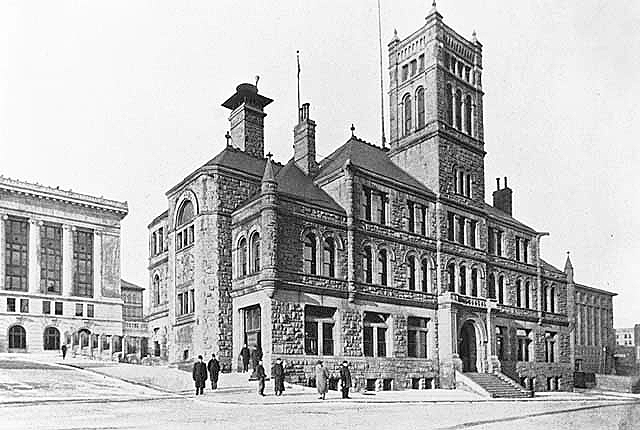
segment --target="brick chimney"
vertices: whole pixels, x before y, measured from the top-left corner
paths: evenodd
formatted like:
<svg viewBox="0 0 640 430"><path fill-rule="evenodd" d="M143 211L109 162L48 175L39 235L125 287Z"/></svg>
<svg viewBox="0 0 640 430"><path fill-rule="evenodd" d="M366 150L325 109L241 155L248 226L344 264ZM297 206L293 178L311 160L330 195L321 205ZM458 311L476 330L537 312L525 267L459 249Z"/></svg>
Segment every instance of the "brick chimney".
<svg viewBox="0 0 640 430"><path fill-rule="evenodd" d="M508 186L507 181L507 177L504 177L504 188L500 189L500 178L496 178L497 184L497 190L493 192L493 206L498 209L504 212L510 216L512 215L512 190Z"/></svg>
<svg viewBox="0 0 640 430"><path fill-rule="evenodd" d="M316 123L309 118L309 103L304 103L299 110L299 122L294 128L294 160L297 166L307 175L314 175L317 171L315 136L315 131Z"/></svg>
<svg viewBox="0 0 640 430"><path fill-rule="evenodd" d="M273 100L258 94L257 86L249 83L244 83L237 86L236 93L224 102L222 106L232 110L229 117L230 125L231 144L254 157L264 158L264 117L267 115L264 112L264 107L271 103Z"/></svg>

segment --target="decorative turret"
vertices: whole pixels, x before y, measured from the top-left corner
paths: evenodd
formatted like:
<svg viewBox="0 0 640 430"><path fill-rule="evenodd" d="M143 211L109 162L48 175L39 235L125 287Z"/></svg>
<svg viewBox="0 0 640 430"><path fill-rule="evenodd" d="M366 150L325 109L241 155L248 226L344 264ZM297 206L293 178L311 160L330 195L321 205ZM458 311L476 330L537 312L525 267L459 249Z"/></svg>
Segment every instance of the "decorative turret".
<svg viewBox="0 0 640 430"><path fill-rule="evenodd" d="M268 152L261 184L261 190L263 195L268 194L275 193L277 190L277 182L276 182L274 170L272 158L272 154Z"/></svg>
<svg viewBox="0 0 640 430"><path fill-rule="evenodd" d="M261 234L261 269L260 284L270 298L275 292L277 273L277 245L278 241L277 208L278 203L277 190L278 186L275 177L272 155L268 153L261 185L261 197L262 203L260 212L262 233Z"/></svg>

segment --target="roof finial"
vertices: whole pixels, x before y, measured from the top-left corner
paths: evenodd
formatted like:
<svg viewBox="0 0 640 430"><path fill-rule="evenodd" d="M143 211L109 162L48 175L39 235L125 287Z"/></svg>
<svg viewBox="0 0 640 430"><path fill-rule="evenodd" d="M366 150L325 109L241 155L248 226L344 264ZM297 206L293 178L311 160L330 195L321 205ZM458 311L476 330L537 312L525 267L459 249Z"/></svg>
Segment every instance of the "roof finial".
<svg viewBox="0 0 640 430"><path fill-rule="evenodd" d="M266 155L266 156L270 161L271 159L273 156L274 155L270 152L269 151Z"/></svg>
<svg viewBox="0 0 640 430"><path fill-rule="evenodd" d="M255 77L255 85L256 89L258 88L258 84L260 77L261 76L257 75Z"/></svg>
<svg viewBox="0 0 640 430"><path fill-rule="evenodd" d="M226 138L226 145L229 146L230 146L231 135L230 135L229 131L227 131L224 137Z"/></svg>
<svg viewBox="0 0 640 430"><path fill-rule="evenodd" d="M436 0L433 0L432 3L432 7L431 11L432 13L437 11L436 4Z"/></svg>
<svg viewBox="0 0 640 430"><path fill-rule="evenodd" d="M355 127L353 123L352 124L350 128L352 135L352 137L355 137Z"/></svg>
<svg viewBox="0 0 640 430"><path fill-rule="evenodd" d="M474 28L472 35L472 42L476 43L478 42L476 30Z"/></svg>

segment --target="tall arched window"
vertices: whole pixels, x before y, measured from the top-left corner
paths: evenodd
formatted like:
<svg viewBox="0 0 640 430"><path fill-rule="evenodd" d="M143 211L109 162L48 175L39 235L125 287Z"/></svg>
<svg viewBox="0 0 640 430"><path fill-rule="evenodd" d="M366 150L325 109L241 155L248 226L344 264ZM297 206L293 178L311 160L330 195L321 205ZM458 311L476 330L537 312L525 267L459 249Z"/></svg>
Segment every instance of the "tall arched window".
<svg viewBox="0 0 640 430"><path fill-rule="evenodd" d="M323 256L323 276L334 277L336 276L335 270L336 264L336 251L335 240L330 237L324 239Z"/></svg>
<svg viewBox="0 0 640 430"><path fill-rule="evenodd" d="M470 135L472 134L472 101L471 96L466 96L465 101L465 132Z"/></svg>
<svg viewBox="0 0 640 430"><path fill-rule="evenodd" d="M451 84L447 84L445 97L446 103L446 121L449 125L454 126L454 97L452 88Z"/></svg>
<svg viewBox="0 0 640 430"><path fill-rule="evenodd" d="M476 268L472 269L471 274L472 282L471 295L476 297L479 296L479 287L480 283L479 272Z"/></svg>
<svg viewBox="0 0 640 430"><path fill-rule="evenodd" d="M185 200L182 204L179 210L178 219L177 223L179 227L191 221L194 217L194 208L192 202L189 200Z"/></svg>
<svg viewBox="0 0 640 430"><path fill-rule="evenodd" d="M455 265L453 262L448 264L447 268L448 280L448 291L451 292L455 292Z"/></svg>
<svg viewBox="0 0 640 430"><path fill-rule="evenodd" d="M462 130L462 95L460 90L457 90L455 94L455 126L458 130Z"/></svg>
<svg viewBox="0 0 640 430"><path fill-rule="evenodd" d="M261 262L260 258L261 248L260 236L258 233L254 233L251 238L251 243L252 265L252 272L254 273L260 271L261 267Z"/></svg>
<svg viewBox="0 0 640 430"><path fill-rule="evenodd" d="M408 135L411 131L412 121L412 100L410 95L406 95L403 100L404 110L404 135Z"/></svg>
<svg viewBox="0 0 640 430"><path fill-rule="evenodd" d="M408 281L409 290L415 290L417 281L417 267L416 260L415 256L409 256L407 259Z"/></svg>
<svg viewBox="0 0 640 430"><path fill-rule="evenodd" d="M555 287L550 287L549 290L549 299L548 304L549 302L548 308L549 306L549 312L555 313L556 311L556 291Z"/></svg>
<svg viewBox="0 0 640 430"><path fill-rule="evenodd" d="M308 233L304 238L303 254L304 272L305 273L314 275L317 274L317 268L316 264L317 251L316 236L312 233Z"/></svg>
<svg viewBox="0 0 640 430"><path fill-rule="evenodd" d="M44 350L60 350L60 333L57 328L53 327L47 327L44 332L43 339Z"/></svg>
<svg viewBox="0 0 640 430"><path fill-rule="evenodd" d="M363 278L364 282L369 283L373 283L372 275L373 269L372 254L372 250L370 246L365 246L363 250L363 255L362 253L363 261Z"/></svg>
<svg viewBox="0 0 640 430"><path fill-rule="evenodd" d="M491 299L496 299L496 283L495 276L494 274L490 274L488 280L488 297Z"/></svg>
<svg viewBox="0 0 640 430"><path fill-rule="evenodd" d="M522 293L522 289L521 280L517 279L519 280L516 280L516 305L517 307L521 307L523 306Z"/></svg>
<svg viewBox="0 0 640 430"><path fill-rule="evenodd" d="M525 282L524 291L524 307L528 309L530 308L530 293L531 295L530 282L528 281Z"/></svg>
<svg viewBox="0 0 640 430"><path fill-rule="evenodd" d="M241 238L238 245L238 253L239 275L242 276L246 276L248 272L247 261L247 242L245 238Z"/></svg>
<svg viewBox="0 0 640 430"><path fill-rule="evenodd" d="M462 265L459 270L459 293L463 295L467 295L466 282L466 266Z"/></svg>
<svg viewBox="0 0 640 430"><path fill-rule="evenodd" d="M156 305L155 306L159 305L161 300L160 297L160 278L158 274L155 274L154 278L153 279L153 305Z"/></svg>
<svg viewBox="0 0 640 430"><path fill-rule="evenodd" d="M420 129L425 126L425 107L424 92L424 88L420 88L417 92L416 97L417 124L417 128Z"/></svg>
<svg viewBox="0 0 640 430"><path fill-rule="evenodd" d="M379 284L387 286L389 283L388 274L389 276L388 263L388 255L386 249L381 249L378 253L378 259L379 273L378 271Z"/></svg>
<svg viewBox="0 0 640 430"><path fill-rule="evenodd" d="M18 325L14 325L9 329L8 336L9 337L8 342L8 349L26 349L26 331L22 326Z"/></svg>
<svg viewBox="0 0 640 430"><path fill-rule="evenodd" d="M421 289L424 293L429 291L430 271L430 265L428 259L427 260L426 258L421 260Z"/></svg>
<svg viewBox="0 0 640 430"><path fill-rule="evenodd" d="M190 200L185 200L179 208L178 213L176 231L176 250L180 250L194 243L194 231L193 220L195 216L195 212L193 204Z"/></svg>
<svg viewBox="0 0 640 430"><path fill-rule="evenodd" d="M504 287L504 277L500 275L498 282L498 303L503 304L504 304L504 298L505 294Z"/></svg>

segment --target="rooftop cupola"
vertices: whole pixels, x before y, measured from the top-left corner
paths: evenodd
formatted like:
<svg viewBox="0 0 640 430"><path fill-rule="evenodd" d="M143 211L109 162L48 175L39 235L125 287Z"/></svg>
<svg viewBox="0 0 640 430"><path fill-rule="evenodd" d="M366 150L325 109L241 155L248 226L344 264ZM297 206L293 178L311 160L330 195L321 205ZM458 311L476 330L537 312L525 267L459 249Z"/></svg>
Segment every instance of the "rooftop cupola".
<svg viewBox="0 0 640 430"><path fill-rule="evenodd" d="M253 156L260 158L264 158L264 118L266 115L263 108L270 104L273 100L258 93L258 89L256 85L244 83L237 86L235 94L226 100L222 105L232 111L229 117L230 125L231 146L232 145Z"/></svg>
<svg viewBox="0 0 640 430"><path fill-rule="evenodd" d="M310 103L304 103L299 110L299 122L294 128L294 160L297 166L307 175L314 175L317 171L318 165L316 161L316 155L315 132L316 124L309 116Z"/></svg>

